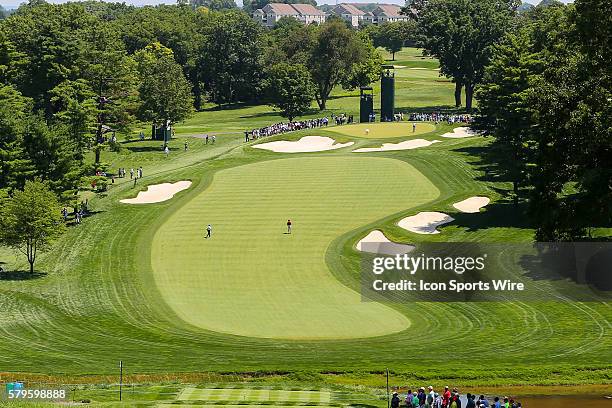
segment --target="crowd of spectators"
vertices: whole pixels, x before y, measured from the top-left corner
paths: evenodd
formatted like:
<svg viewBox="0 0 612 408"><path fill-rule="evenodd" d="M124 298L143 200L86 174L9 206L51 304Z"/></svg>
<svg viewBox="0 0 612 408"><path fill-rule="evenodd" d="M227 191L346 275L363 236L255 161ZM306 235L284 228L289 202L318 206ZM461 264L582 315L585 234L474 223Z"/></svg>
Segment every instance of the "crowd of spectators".
<svg viewBox="0 0 612 408"><path fill-rule="evenodd" d="M409 118L410 121L425 121L438 123L443 122L447 122L448 124L463 123L469 124L472 120L471 116L467 114L448 114L436 112L430 113L410 113Z"/></svg>
<svg viewBox="0 0 612 408"><path fill-rule="evenodd" d="M245 141L248 141L252 139L282 134L288 132L306 129L318 128L327 126L329 124L329 120L326 116L322 118L318 118L299 121L283 122L274 124L260 128L245 131Z"/></svg>
<svg viewBox="0 0 612 408"><path fill-rule="evenodd" d="M416 391L408 390L403 404L397 392L394 392L391 401L391 408L400 408L400 406L408 408L507 408L521 408L522 404L509 397L494 397L491 402L485 395L477 396L467 392L466 398L462 398L457 387L451 391L448 386L444 387L444 391L441 393L435 392L433 387L429 386L426 390L423 386Z"/></svg>

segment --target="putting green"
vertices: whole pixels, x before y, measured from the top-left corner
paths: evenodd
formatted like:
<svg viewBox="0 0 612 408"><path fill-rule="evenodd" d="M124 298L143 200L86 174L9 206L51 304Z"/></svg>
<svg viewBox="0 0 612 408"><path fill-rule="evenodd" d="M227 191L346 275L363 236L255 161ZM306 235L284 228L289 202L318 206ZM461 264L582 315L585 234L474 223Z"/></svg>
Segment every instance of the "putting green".
<svg viewBox="0 0 612 408"><path fill-rule="evenodd" d="M389 123L364 123L347 125L331 127L327 130L352 137L369 138L377 139L402 137L419 135L431 132L436 129L435 125L430 123L416 122L416 128L414 133L413 131L412 122L391 122Z"/></svg>
<svg viewBox="0 0 612 408"><path fill-rule="evenodd" d="M372 302L361 302L360 294L343 286L332 276L325 262L325 253L330 242L340 235L389 215L435 199L440 193L431 182L410 165L394 159L345 157L315 157L275 160L236 167L217 172L210 187L169 217L155 234L152 250L152 265L157 285L164 299L180 318L203 329L251 337L297 339L333 339L371 337L403 331L411 324L406 317L388 306ZM204 240L204 228L209 222L213 227L213 239ZM293 235L284 234L288 217L293 221Z"/></svg>

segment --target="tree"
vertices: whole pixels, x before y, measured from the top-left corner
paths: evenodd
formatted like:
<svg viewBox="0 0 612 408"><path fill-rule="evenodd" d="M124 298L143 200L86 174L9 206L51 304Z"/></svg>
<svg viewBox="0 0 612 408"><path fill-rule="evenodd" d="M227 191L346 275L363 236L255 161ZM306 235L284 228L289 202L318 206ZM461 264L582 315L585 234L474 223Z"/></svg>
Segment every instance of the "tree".
<svg viewBox="0 0 612 408"><path fill-rule="evenodd" d="M39 251L43 251L58 237L64 232L65 227L61 214L61 208L55 195L43 183L36 181L26 181L23 191L16 190L0 209L0 242L10 247L17 249L25 255L30 265L30 273L34 273L34 265Z"/></svg>
<svg viewBox="0 0 612 408"><path fill-rule="evenodd" d="M533 112L528 101L528 93L534 77L542 71L542 63L535 52L528 33L523 31L516 34L508 34L494 49L490 64L486 67L483 82L476 95L478 103L478 113L473 127L495 137L490 153L495 155L503 176L512 181L515 205L519 199L519 189L527 183L528 167L532 162L533 141L530 137L530 130L533 125Z"/></svg>
<svg viewBox="0 0 612 408"><path fill-rule="evenodd" d="M76 193L82 178L85 174L85 167L78 158L76 143L72 140L67 126L55 125L49 125L45 119L39 114L32 114L26 120L23 132L23 149L35 172L35 177L47 183L48 187L63 198L68 199Z"/></svg>
<svg viewBox="0 0 612 408"><path fill-rule="evenodd" d="M54 108L54 122L65 126L72 143L71 144L75 149L75 158L82 164L87 151L92 145L91 140L96 128L95 124L99 113L97 107L95 94L84 79L80 79L75 81L65 81L52 90L51 102ZM99 154L96 154L96 164L99 160Z"/></svg>
<svg viewBox="0 0 612 408"><path fill-rule="evenodd" d="M280 63L271 67L267 72L266 89L270 104L281 110L281 115L291 121L295 118L307 112L314 98L314 87L308 71L304 66L299 64L295 65L286 63Z"/></svg>
<svg viewBox="0 0 612 408"><path fill-rule="evenodd" d="M471 110L474 89L481 81L490 58L491 46L497 43L509 28L514 13L512 4L506 0L428 0L425 6L420 12L418 20L418 27L424 52L439 59L440 63L440 73L451 78L456 85L455 96L456 106L461 106L461 90L465 86L466 98L466 109Z"/></svg>
<svg viewBox="0 0 612 408"><path fill-rule="evenodd" d="M118 33L108 26L97 24L85 30L82 36L89 46L82 52L78 62L77 75L90 88L89 95L86 87L80 86L81 101L78 106L83 116L95 112L95 120L90 126L95 128L93 143L86 144L93 146L96 164L100 163L100 155L107 142L106 133L113 132L128 133L134 120L137 107L137 74L135 61L127 55L124 45L119 38ZM62 95L61 89L52 91L55 101L69 95ZM91 100L95 102L95 111L91 110ZM84 100L88 96L92 99L88 102Z"/></svg>
<svg viewBox="0 0 612 408"><path fill-rule="evenodd" d="M19 75L22 72L23 66L27 61L24 54L18 51L13 43L8 38L5 31L0 29L0 84L9 84L7 83L15 84L19 83L20 79Z"/></svg>
<svg viewBox="0 0 612 408"><path fill-rule="evenodd" d="M370 38L366 33L358 32L358 37L361 41L363 47L365 51L365 58L363 58L357 63L353 65L351 71L342 79L341 84L344 89L351 90L361 87L367 86L376 81L380 78L382 71L382 66L384 62L383 58L374 46Z"/></svg>
<svg viewBox="0 0 612 408"><path fill-rule="evenodd" d="M330 94L334 87L343 83L354 73L357 66L368 66L367 61L375 55L371 53L367 43L352 30L342 23L335 21L323 24L317 31L314 46L310 52L308 64L312 77L316 85L316 91L315 96L320 109L324 110Z"/></svg>
<svg viewBox="0 0 612 408"><path fill-rule="evenodd" d="M374 43L375 46L381 46L387 50L388 52L392 54L392 60L395 61L395 53L401 50L410 39L415 39L416 26L414 22L408 22L401 21L388 23L382 25Z"/></svg>
<svg viewBox="0 0 612 408"><path fill-rule="evenodd" d="M198 63L199 77L204 83L212 102L222 104L253 100L258 96L261 86L263 71L262 61L263 55L263 28L247 14L238 10L231 10L223 13L213 12L209 13L202 31L204 39L201 45L200 57Z"/></svg>
<svg viewBox="0 0 612 408"><path fill-rule="evenodd" d="M0 190L7 189L15 189L23 187L27 178L32 177L35 173L31 162L25 153L23 139L24 127L30 113L32 103L31 99L23 97L14 87L0 84Z"/></svg>
<svg viewBox="0 0 612 408"><path fill-rule="evenodd" d="M141 83L139 91L142 102L139 112L140 118L162 127L164 131L168 125L177 123L189 117L193 111L193 98L190 85L184 75L180 65L174 60L172 51L158 43L154 43L137 53L136 57Z"/></svg>
<svg viewBox="0 0 612 408"><path fill-rule="evenodd" d="M23 95L32 98L35 109L43 111L48 120L54 115L51 102L51 91L58 85L66 80L75 79L75 69L88 45L82 40L85 30L97 24L97 18L86 11L82 4L70 3L58 5L41 2L31 2L22 7L3 22L3 29L8 39L23 56L25 61L19 65L19 70L14 72L15 76L11 81Z"/></svg>
<svg viewBox="0 0 612 408"><path fill-rule="evenodd" d="M195 96L194 105L196 109L200 109L201 105L203 92L199 69L197 64L201 45L203 41L201 30L208 20L207 8L202 6L196 8L185 6L176 6L160 5L155 7L138 7L120 16L112 25L112 29L118 32L125 45L128 55L132 55L153 42L158 42L173 51L175 60L182 66L184 74L190 82Z"/></svg>

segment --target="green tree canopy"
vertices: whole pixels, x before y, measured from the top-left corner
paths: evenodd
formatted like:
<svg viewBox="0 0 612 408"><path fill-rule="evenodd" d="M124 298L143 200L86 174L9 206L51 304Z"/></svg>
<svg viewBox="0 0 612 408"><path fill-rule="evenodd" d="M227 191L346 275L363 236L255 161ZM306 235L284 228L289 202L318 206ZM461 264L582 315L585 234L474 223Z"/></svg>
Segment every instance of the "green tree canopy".
<svg viewBox="0 0 612 408"><path fill-rule="evenodd" d="M82 54L88 46L83 40L86 30L97 24L98 20L94 15L87 13L83 5L76 3L70 3L58 5L41 2L20 7L16 12L3 22L3 29L8 39L23 56L25 60L19 66L19 71L15 73L14 83L23 95L33 99L35 109L42 109L48 119L52 117L51 90L66 80L75 79L75 70Z"/></svg>
<svg viewBox="0 0 612 408"><path fill-rule="evenodd" d="M22 188L27 178L31 177L35 174L32 163L26 155L24 149L23 136L25 123L31 111L32 101L28 98L23 97L14 87L0 84L0 190L9 189Z"/></svg>
<svg viewBox="0 0 612 408"><path fill-rule="evenodd" d="M416 24L411 21L397 21L399 22L394 22L383 24L377 32L374 38L374 45L383 47L390 53L392 54L392 59L395 60L395 53L399 51L410 41L416 41Z"/></svg>
<svg viewBox="0 0 612 408"><path fill-rule="evenodd" d="M288 118L290 122L295 118L305 113L309 110L314 97L314 86L307 68L300 64L279 63L271 67L267 71L266 90L271 105L279 109L282 116Z"/></svg>
<svg viewBox="0 0 612 408"><path fill-rule="evenodd" d="M333 88L341 84L350 86L355 84L350 79L356 72L357 67L366 67L372 65L367 63L378 54L372 51L371 45L356 33L341 22L335 21L323 24L317 31L314 44L310 52L308 66L316 86L316 100L321 110L325 109L326 103Z"/></svg>
<svg viewBox="0 0 612 408"><path fill-rule="evenodd" d="M481 81L484 74L484 70L490 59L492 45L497 43L504 34L509 30L512 19L515 13L511 4L506 0L429 0L419 14L418 25L422 45L426 54L434 56L440 60L440 73L452 78L456 85L456 106L461 105L461 88L465 85L466 97L466 109L471 109L474 89Z"/></svg>
<svg viewBox="0 0 612 408"><path fill-rule="evenodd" d="M189 117L193 111L193 98L190 85L184 75L180 65L174 59L172 51L159 43L153 43L137 53L138 69L140 77L140 85L139 90L141 98L141 104L139 112L140 118L165 128L169 124L175 124Z"/></svg>
<svg viewBox="0 0 612 408"><path fill-rule="evenodd" d="M65 228L61 214L61 208L55 195L43 183L36 181L26 181L23 191L16 190L10 198L4 201L0 209L0 242L10 247L17 249L25 255L30 265L30 272L34 273L34 265L39 251L43 251L58 237L62 234Z"/></svg>
<svg viewBox="0 0 612 408"><path fill-rule="evenodd" d="M199 78L203 81L212 101L221 104L252 100L259 94L263 77L263 68L262 63L264 42L263 29L260 25L244 12L235 10L222 13L210 12L202 31L204 37L201 47L199 62Z"/></svg>

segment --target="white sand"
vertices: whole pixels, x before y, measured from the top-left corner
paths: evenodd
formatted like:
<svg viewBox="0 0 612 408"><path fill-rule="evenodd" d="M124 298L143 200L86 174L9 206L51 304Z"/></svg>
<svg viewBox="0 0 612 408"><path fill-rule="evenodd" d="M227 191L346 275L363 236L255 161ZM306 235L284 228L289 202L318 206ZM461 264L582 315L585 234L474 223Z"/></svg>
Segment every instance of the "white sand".
<svg viewBox="0 0 612 408"><path fill-rule="evenodd" d="M175 183L165 183L154 185L149 185L146 191L140 191L135 198L119 200L121 203L134 204L145 204L162 202L170 199L177 193L190 187L192 183L189 181L180 181Z"/></svg>
<svg viewBox="0 0 612 408"><path fill-rule="evenodd" d="M406 150L429 146L440 141L436 140L432 141L428 141L423 139L414 139L396 143L383 143L382 147L376 148L362 148L354 150L353 152L370 152L391 151Z"/></svg>
<svg viewBox="0 0 612 408"><path fill-rule="evenodd" d="M449 138L464 138L469 137L478 136L478 133L472 130L468 127L457 127L451 132L443 134L442 137Z"/></svg>
<svg viewBox="0 0 612 408"><path fill-rule="evenodd" d="M438 212L420 212L418 214L404 218L397 223L400 227L412 232L420 234L436 234L441 233L436 228L441 225L454 221L455 219L446 214Z"/></svg>
<svg viewBox="0 0 612 408"><path fill-rule="evenodd" d="M316 152L321 151L333 150L353 145L355 142L341 143L335 144L335 140L329 137L313 136L306 136L296 141L277 141L258 144L253 146L254 148L267 150L280 153Z"/></svg>
<svg viewBox="0 0 612 408"><path fill-rule="evenodd" d="M409 69L414 70L428 70L428 68L420 67L412 67Z"/></svg>
<svg viewBox="0 0 612 408"><path fill-rule="evenodd" d="M412 251L415 247L411 245L396 243L391 241L379 230L373 230L358 242L356 246L357 250L364 252L388 255L404 254Z"/></svg>
<svg viewBox="0 0 612 408"><path fill-rule="evenodd" d="M460 202L454 203L453 206L460 211L466 213L479 213L481 208L489 204L490 200L488 197L474 196Z"/></svg>

